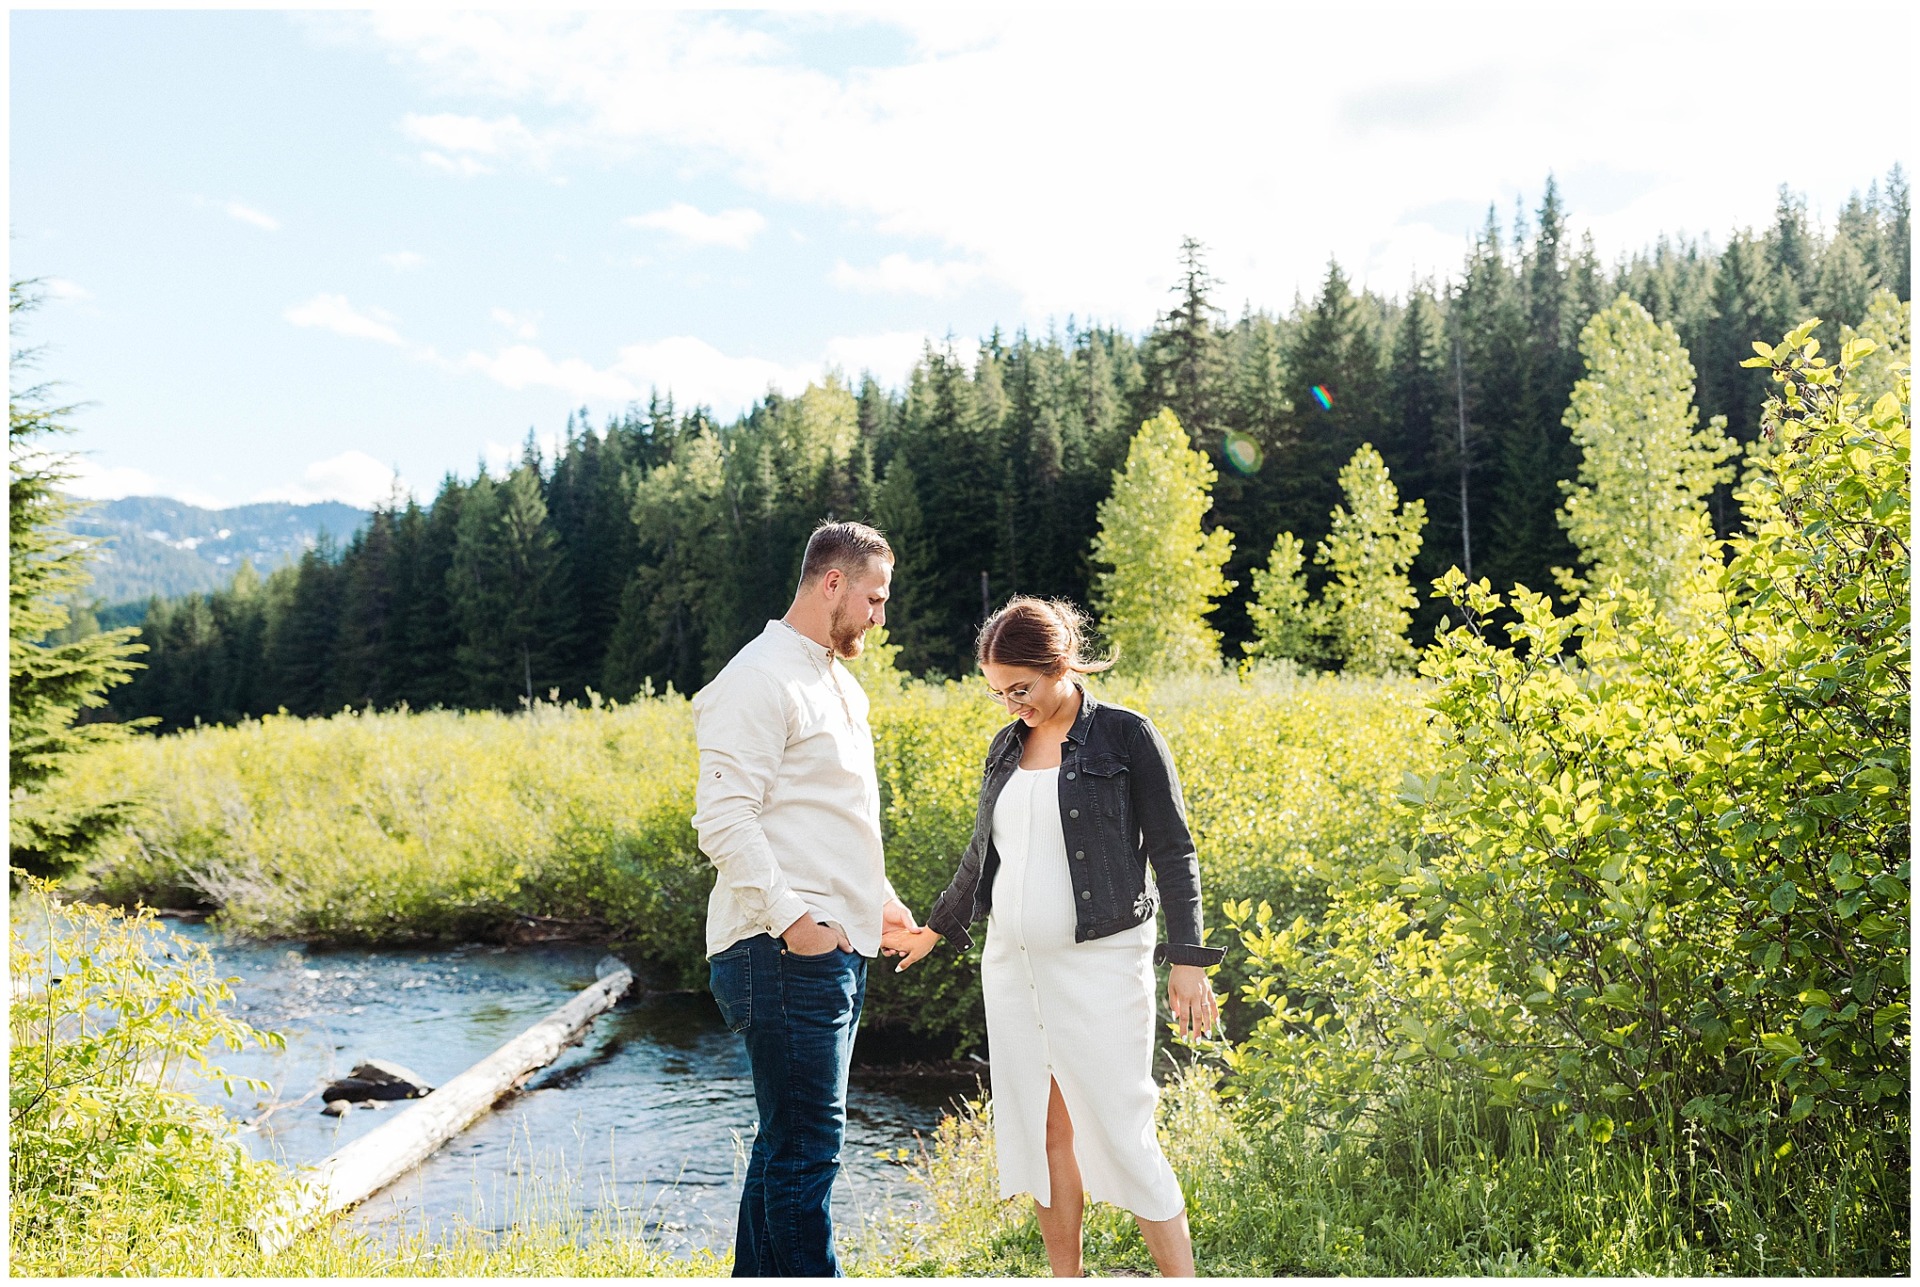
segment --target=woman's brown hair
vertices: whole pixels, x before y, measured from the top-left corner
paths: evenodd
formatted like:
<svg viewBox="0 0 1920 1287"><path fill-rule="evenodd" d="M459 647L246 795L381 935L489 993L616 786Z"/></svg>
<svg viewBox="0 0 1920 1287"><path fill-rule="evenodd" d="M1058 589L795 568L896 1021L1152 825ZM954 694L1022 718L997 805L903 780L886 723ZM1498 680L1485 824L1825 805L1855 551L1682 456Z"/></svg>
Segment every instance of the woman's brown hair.
<svg viewBox="0 0 1920 1287"><path fill-rule="evenodd" d="M1078 607L1065 600L1045 600L1029 596L1016 596L988 618L979 632L976 649L978 662L1037 670L1052 678L1068 671L1081 675L1109 669L1113 661L1091 659L1085 655L1085 636L1088 620Z"/></svg>

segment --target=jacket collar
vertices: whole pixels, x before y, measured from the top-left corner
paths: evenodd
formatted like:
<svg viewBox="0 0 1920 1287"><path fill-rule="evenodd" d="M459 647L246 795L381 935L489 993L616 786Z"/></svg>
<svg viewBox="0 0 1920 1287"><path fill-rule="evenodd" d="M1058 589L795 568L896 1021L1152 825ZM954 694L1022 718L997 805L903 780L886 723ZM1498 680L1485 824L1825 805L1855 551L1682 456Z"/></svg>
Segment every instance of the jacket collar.
<svg viewBox="0 0 1920 1287"><path fill-rule="evenodd" d="M1088 735L1094 713L1099 705L1096 698L1085 687L1081 687L1081 706L1080 711L1068 735L1068 739L1076 746L1083 745Z"/></svg>
<svg viewBox="0 0 1920 1287"><path fill-rule="evenodd" d="M1066 738L1076 747L1082 746L1088 735L1094 713L1100 704L1091 692L1081 685L1081 708ZM1005 744L999 757L1003 760L1009 758L1018 759L1023 752L1025 740L1031 731L1021 721L1015 720L1008 725L1006 730L1014 734Z"/></svg>

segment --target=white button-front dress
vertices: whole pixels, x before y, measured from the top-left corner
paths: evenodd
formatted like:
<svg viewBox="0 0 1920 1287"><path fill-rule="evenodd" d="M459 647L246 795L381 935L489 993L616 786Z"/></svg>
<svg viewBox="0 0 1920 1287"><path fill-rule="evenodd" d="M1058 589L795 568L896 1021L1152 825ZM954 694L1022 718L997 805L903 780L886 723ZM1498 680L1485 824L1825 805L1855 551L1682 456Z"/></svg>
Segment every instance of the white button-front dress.
<svg viewBox="0 0 1920 1287"><path fill-rule="evenodd" d="M1044 1206L1052 1206L1045 1139L1050 1080L1057 1081L1073 1126L1074 1152L1087 1194L1150 1220L1172 1219L1184 1209L1183 1193L1159 1146L1155 1126L1157 1089L1151 1075L1155 1019L1152 921L1112 936L1075 943L1075 902L1060 815L1058 768L1016 770L997 800L991 837L1000 858L982 963L982 979L992 1070L993 1119L1001 1197L1029 1193Z"/></svg>

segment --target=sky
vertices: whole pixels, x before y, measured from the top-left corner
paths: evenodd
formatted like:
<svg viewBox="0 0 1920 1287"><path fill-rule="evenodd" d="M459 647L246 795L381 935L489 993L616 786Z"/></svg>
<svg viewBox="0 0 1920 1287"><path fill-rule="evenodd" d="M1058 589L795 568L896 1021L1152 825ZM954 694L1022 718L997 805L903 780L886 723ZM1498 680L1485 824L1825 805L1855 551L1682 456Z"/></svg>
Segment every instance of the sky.
<svg viewBox="0 0 1920 1287"><path fill-rule="evenodd" d="M1664 234L1713 237L1769 222L1784 182L1822 219L1896 163L1913 172L1909 11L1856 6L1844 21L1797 5L1063 6L1035 3L848 10L322 11L14 10L8 30L10 277L39 277L46 299L14 332L72 403L83 496L166 495L212 507L267 500L374 502L517 457L528 432L551 444L577 407L595 424L656 388L730 419L772 386L794 394L832 369L898 386L924 346L1092 319L1142 332L1168 306L1182 237L1202 240L1225 307L1287 310L1336 257L1351 277L1389 295L1456 271L1491 203L1507 225L1553 174L1573 217L1608 263ZM1811 90L1790 53L1813 40L1847 51L1846 112ZM1874 76L1873 49L1901 60Z"/></svg>

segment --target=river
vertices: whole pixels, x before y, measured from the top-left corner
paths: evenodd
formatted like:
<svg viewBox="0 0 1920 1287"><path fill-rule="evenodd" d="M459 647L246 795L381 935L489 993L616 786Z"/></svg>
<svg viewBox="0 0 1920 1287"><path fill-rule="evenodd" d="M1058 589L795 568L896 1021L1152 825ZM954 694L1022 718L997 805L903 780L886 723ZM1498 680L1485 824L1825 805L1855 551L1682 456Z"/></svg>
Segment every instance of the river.
<svg viewBox="0 0 1920 1287"><path fill-rule="evenodd" d="M669 1251L730 1247L744 1156L756 1120L745 1050L704 994L642 993L637 991L595 1022L585 1039L410 1175L355 1209L348 1222L389 1239L423 1226L442 1235L462 1224L493 1232L564 1205L579 1213L624 1213ZM229 942L205 926L173 920L176 934L209 945L223 973L236 977L234 1017L286 1036L285 1051L216 1052L228 1072L264 1079L274 1088L265 1096L241 1087L228 1099L216 1085L203 1092L239 1119L259 1124L243 1133L252 1152L293 1165L314 1162L406 1109L405 1102L333 1117L322 1114L319 1089L367 1057L398 1062L439 1086L593 981L601 949L557 945L409 950L316 950L297 945ZM837 1226L854 1235L886 1212L911 1215L919 1196L896 1151L914 1151L956 1097L977 1093L972 1079L902 1077L887 1069L856 1065L849 1099L847 1140L833 1207Z"/></svg>

